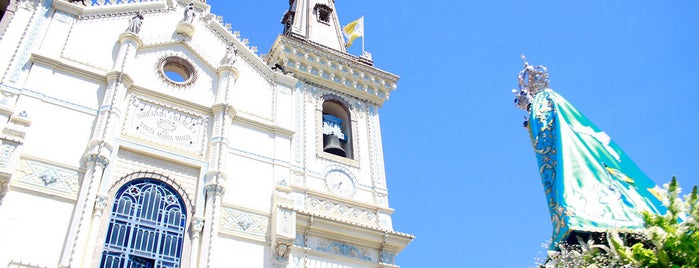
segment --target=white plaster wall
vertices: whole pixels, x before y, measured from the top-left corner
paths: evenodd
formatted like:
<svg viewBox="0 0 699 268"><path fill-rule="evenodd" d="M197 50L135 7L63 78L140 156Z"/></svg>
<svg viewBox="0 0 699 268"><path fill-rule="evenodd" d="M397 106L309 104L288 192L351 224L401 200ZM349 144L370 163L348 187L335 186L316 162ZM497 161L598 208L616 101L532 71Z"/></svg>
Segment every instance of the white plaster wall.
<svg viewBox="0 0 699 268"><path fill-rule="evenodd" d="M19 98L17 105L17 110L21 111L26 110L31 118L32 123L27 132L23 154L32 156L72 166L80 166L80 162L91 134L94 121L94 115L88 114L53 104L40 101L30 97L23 96Z"/></svg>
<svg viewBox="0 0 699 268"><path fill-rule="evenodd" d="M211 266L215 268L234 267L258 268L267 267L271 267L266 260L269 259L269 247L255 243L239 240L232 237L224 236L219 236L217 247L214 248L212 254L213 258L213 262Z"/></svg>
<svg viewBox="0 0 699 268"><path fill-rule="evenodd" d="M276 87L276 99L277 111L275 120L277 125L286 129L293 129L294 108L292 104L292 91L290 87L284 85L278 84Z"/></svg>
<svg viewBox="0 0 699 268"><path fill-rule="evenodd" d="M218 66L226 53L226 47L230 44L214 32L210 30L208 25L198 20L201 18L196 16L193 24L195 28L195 32L190 41L189 40L189 45L195 49L202 56L215 66ZM176 14L178 19L182 19L182 15L184 11L179 11Z"/></svg>
<svg viewBox="0 0 699 268"><path fill-rule="evenodd" d="M369 132L369 126L367 123L367 117L366 113L364 109L358 109L357 113L355 113L357 120L356 132L358 137L356 139L359 156L360 166L360 173L355 175L361 184L372 186L371 167L371 152Z"/></svg>
<svg viewBox="0 0 699 268"><path fill-rule="evenodd" d="M269 211L271 206L271 200L273 188L273 180L274 172L272 164L249 158L248 157L234 154L229 154L227 167L228 179L226 182L226 191L223 202L225 203L252 209L263 212Z"/></svg>
<svg viewBox="0 0 699 268"><path fill-rule="evenodd" d="M291 154L291 141L289 138L280 136L276 136L274 140L275 144L274 152L275 158L276 159L283 162L288 163L292 160L290 160Z"/></svg>
<svg viewBox="0 0 699 268"><path fill-rule="evenodd" d="M337 19L337 10L334 10L330 15L330 19L328 24L320 22L314 9L315 5L319 3L328 5L327 1L323 0L309 0L308 12L309 36L312 41L319 43L339 51L345 50L340 43L336 30L338 20ZM330 4L329 6L333 6L335 4Z"/></svg>
<svg viewBox="0 0 699 268"><path fill-rule="evenodd" d="M309 20L311 25L309 30L312 37L314 41L332 48L338 50L342 50L345 48L341 48L339 42L338 37L335 33L333 19L331 18L331 24L325 24L318 21L315 14L312 9L312 13ZM330 15L335 17L335 14ZM360 40L354 40L357 41L362 41Z"/></svg>
<svg viewBox="0 0 699 268"><path fill-rule="evenodd" d="M144 40L163 39L172 39L176 32L177 25L183 18L183 11L182 7L178 5L176 11L172 12L161 12L148 14L144 14L143 23L139 35L143 37ZM126 29L128 25L128 18L126 23L122 24L122 31ZM202 27L197 24L195 19L195 23L197 27Z"/></svg>
<svg viewBox="0 0 699 268"><path fill-rule="evenodd" d="M11 260L30 262L29 263L51 267L55 266L62 251L63 242L65 238L70 218L72 214L73 204L30 193L11 191L6 196L0 209L0 267L7 267L7 263Z"/></svg>
<svg viewBox="0 0 699 268"><path fill-rule="evenodd" d="M274 158L274 138L273 134L250 126L234 123L231 130L229 139L231 148L248 153L267 158Z"/></svg>
<svg viewBox="0 0 699 268"><path fill-rule="evenodd" d="M69 34L72 23L74 20L73 16L60 11L57 11L53 16L49 25L48 30L41 43L40 49L41 53L47 56L57 57L61 55L60 54L66 42L66 38Z"/></svg>
<svg viewBox="0 0 699 268"><path fill-rule="evenodd" d="M69 36L63 56L74 61L98 68L103 71L107 71L111 69L115 57L118 51L118 36L125 30L129 20L129 16L123 16L119 17L112 17L89 20L77 20L74 24Z"/></svg>
<svg viewBox="0 0 699 268"><path fill-rule="evenodd" d="M235 64L239 72L239 76L231 95L231 101L236 109L240 112L251 114L266 120L272 121L273 109L275 101L273 98L273 90L274 86L264 78L264 76L251 65L243 61Z"/></svg>
<svg viewBox="0 0 699 268"><path fill-rule="evenodd" d="M42 97L47 97L56 101L63 102L66 106L77 105L92 109L96 111L103 96L105 85L98 81L89 80L75 74L53 69L47 66L35 63L31 69L25 84L25 88L43 95Z"/></svg>

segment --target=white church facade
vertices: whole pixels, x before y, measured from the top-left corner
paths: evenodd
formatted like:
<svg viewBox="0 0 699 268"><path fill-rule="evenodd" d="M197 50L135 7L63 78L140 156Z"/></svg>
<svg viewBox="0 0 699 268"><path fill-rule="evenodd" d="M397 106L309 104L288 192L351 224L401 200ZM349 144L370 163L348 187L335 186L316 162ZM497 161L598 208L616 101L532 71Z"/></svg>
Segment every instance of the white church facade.
<svg viewBox="0 0 699 268"><path fill-rule="evenodd" d="M0 267L398 267L396 256L415 237L393 229L385 175L378 110L394 89L399 77L374 67L370 55L348 55L333 0L291 0L282 22L284 30L264 57L210 9L205 0L0 0L0 241Z"/></svg>

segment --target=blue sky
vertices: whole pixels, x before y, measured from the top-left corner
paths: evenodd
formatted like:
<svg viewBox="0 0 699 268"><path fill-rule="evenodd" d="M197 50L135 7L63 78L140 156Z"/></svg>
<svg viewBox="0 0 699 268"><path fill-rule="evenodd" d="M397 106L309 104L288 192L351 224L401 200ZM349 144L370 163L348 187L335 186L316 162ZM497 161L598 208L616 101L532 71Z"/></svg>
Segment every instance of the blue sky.
<svg viewBox="0 0 699 268"><path fill-rule="evenodd" d="M372 53L376 67L401 76L398 86L380 112L390 203L395 210L394 229L414 234L417 238L397 257L401 267L533 267L535 257L544 257L544 245L552 233L548 212L528 132L521 126L524 112L513 107L512 89L517 87L517 73L523 68L519 55L525 53L530 63L549 67L551 86L611 137L647 175L659 183L665 183L675 174L686 190L699 183L699 24L699 2L691 0L663 1L411 1L336 0L335 5L342 25L365 15L366 50ZM288 8L288 0L242 1L208 1L215 14L220 15L264 54L282 30L281 16ZM350 52L359 54L359 39Z"/></svg>

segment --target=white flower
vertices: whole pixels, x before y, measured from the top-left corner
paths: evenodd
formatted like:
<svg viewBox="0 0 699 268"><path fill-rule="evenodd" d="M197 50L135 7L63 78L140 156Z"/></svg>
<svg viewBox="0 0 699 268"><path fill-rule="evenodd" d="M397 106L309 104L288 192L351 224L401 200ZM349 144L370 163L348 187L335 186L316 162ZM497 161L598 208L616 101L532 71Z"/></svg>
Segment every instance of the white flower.
<svg viewBox="0 0 699 268"><path fill-rule="evenodd" d="M654 242L661 243L665 242L665 239L666 241L668 235L667 232L660 227L656 226L652 226L654 227L651 227L646 230L647 236L651 238Z"/></svg>

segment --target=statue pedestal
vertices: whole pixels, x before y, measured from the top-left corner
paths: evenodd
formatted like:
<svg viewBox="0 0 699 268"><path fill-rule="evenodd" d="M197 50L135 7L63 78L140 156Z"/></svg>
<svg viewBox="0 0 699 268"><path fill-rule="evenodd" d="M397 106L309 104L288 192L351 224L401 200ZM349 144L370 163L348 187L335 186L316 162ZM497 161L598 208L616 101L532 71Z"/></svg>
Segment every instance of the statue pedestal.
<svg viewBox="0 0 699 268"><path fill-rule="evenodd" d="M182 34L190 38L192 38L192 37L195 32L195 30L194 25L188 22L183 22L185 21L181 22L177 25L176 31L178 34Z"/></svg>

